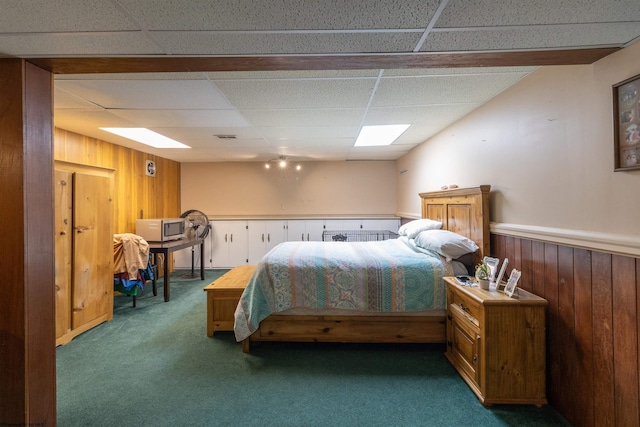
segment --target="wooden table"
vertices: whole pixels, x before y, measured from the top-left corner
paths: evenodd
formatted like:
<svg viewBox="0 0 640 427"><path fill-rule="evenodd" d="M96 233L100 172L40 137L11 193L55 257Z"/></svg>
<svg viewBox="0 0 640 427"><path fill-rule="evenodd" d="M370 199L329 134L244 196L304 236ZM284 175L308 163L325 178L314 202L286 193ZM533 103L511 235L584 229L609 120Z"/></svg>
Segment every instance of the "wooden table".
<svg viewBox="0 0 640 427"><path fill-rule="evenodd" d="M182 239L166 242L149 242L149 248L150 252L153 256L153 263L157 265L157 255L160 254L164 255L164 266L163 270L164 288L164 299L167 303L170 299L170 279L168 255L173 252L183 249L200 245L200 272L201 280L205 280L204 265L204 239Z"/></svg>

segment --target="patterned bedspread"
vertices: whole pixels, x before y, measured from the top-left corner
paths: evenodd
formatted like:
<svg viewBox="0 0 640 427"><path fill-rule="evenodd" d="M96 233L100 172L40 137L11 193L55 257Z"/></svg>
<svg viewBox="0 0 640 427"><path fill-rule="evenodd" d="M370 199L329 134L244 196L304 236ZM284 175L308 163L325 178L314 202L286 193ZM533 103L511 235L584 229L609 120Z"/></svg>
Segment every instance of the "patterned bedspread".
<svg viewBox="0 0 640 427"><path fill-rule="evenodd" d="M404 238L380 241L362 242L284 242L272 249L259 263L236 308L234 332L237 340L241 341L257 330L260 322L269 315L295 307L361 310L384 312L403 312L445 308L445 287L442 277L453 274L449 263L435 253L416 250Z"/></svg>

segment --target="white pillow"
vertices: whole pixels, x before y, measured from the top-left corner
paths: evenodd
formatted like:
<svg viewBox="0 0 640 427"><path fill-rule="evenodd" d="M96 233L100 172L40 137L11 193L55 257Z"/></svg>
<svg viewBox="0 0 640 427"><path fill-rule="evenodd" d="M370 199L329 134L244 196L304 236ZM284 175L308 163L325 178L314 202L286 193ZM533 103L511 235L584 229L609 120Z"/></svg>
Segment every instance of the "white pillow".
<svg viewBox="0 0 640 427"><path fill-rule="evenodd" d="M443 223L429 219L417 219L409 222L403 225L399 229L398 234L401 235L406 236L410 239L414 238L422 231L426 230L441 229Z"/></svg>
<svg viewBox="0 0 640 427"><path fill-rule="evenodd" d="M424 249L435 251L449 260L458 258L466 254L476 252L479 248L476 243L465 237L456 233L446 230L426 230L419 233L415 238L416 245Z"/></svg>

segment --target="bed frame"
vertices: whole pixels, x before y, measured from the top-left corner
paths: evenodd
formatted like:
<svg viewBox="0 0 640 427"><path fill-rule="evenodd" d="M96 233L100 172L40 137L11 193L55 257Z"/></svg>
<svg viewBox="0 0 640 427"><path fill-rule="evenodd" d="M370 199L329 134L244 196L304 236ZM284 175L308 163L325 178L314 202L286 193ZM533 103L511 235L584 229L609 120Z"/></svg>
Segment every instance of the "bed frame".
<svg viewBox="0 0 640 427"><path fill-rule="evenodd" d="M320 315L272 314L262 321L258 329L249 337L243 341L243 351L248 354L252 341L326 342L395 343L445 343L445 310L433 310L429 315L405 315L394 313L382 313L374 315ZM489 216L489 184L478 187L455 189L424 193L420 193L422 208L422 217L437 220L443 222L443 228L465 236L476 242L480 248L476 255L477 260L490 253Z"/></svg>

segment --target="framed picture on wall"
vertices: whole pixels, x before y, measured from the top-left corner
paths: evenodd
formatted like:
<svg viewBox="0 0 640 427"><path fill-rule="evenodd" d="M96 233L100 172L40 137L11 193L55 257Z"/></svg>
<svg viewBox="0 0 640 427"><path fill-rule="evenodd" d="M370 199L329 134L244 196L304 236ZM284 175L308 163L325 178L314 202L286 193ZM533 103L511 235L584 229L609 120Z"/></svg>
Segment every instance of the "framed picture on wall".
<svg viewBox="0 0 640 427"><path fill-rule="evenodd" d="M620 171L640 169L640 74L613 86L614 131L614 171Z"/></svg>

